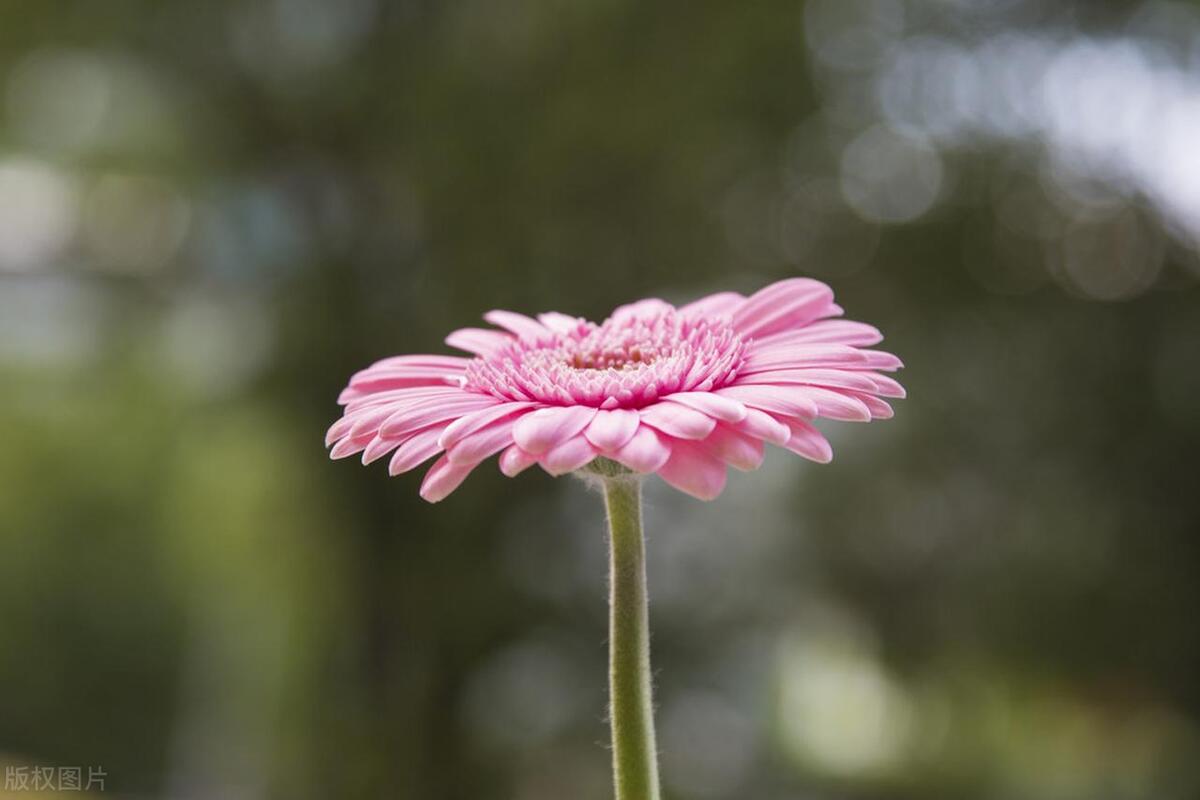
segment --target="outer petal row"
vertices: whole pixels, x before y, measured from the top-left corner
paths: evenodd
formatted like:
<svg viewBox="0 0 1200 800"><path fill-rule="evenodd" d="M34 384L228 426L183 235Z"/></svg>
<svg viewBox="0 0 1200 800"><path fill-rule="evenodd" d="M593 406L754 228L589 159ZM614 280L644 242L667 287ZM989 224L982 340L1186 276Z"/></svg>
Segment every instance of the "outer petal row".
<svg viewBox="0 0 1200 800"><path fill-rule="evenodd" d="M831 453L822 435L796 415L785 413L751 388L748 401L717 395L666 400L641 410L600 410L584 407L537 407L528 403L509 403L459 390L455 396L406 396L347 415L330 429L336 436L331 456L338 458L362 451L365 463L392 453L388 472L399 475L442 453L422 483L421 496L433 503L450 494L480 462L501 451L500 468L507 475L515 475L536 463L555 476L583 467L597 456L606 455L640 474L658 473L672 486L701 499L712 499L724 488L726 467L752 471L762 463L765 442L775 443L814 460L827 461Z"/></svg>

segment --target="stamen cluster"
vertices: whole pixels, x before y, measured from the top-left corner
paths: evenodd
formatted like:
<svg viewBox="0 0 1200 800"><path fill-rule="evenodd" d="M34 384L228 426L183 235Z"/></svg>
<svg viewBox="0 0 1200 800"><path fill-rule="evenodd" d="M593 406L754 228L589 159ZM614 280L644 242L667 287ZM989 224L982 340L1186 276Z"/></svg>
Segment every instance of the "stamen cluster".
<svg viewBox="0 0 1200 800"><path fill-rule="evenodd" d="M669 311L643 316L613 317L598 325L581 319L575 328L536 340L517 338L496 353L474 359L466 368L464 388L508 400L533 401L561 405L585 405L600 408L638 408L652 403L665 394L687 391L709 391L732 383L743 362L746 343L725 321L688 317Z"/></svg>

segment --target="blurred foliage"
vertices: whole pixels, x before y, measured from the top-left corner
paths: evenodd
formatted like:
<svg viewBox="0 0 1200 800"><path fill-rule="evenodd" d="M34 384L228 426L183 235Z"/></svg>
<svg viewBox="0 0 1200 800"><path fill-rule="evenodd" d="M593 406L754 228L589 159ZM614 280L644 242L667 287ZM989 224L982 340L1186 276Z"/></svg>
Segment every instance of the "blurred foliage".
<svg viewBox="0 0 1200 800"><path fill-rule="evenodd" d="M605 563L600 502L577 484L530 473L512 482L485 468L437 508L416 498L417 478L327 461L319 444L347 375L384 354L441 351L440 337L494 307L602 316L615 304L646 295L678 300L804 273L830 281L850 315L879 325L905 363L910 398L885 425L827 425L838 459L826 468L774 454L758 474L733 476L722 499L706 506L649 483L650 564L665 782L672 798L1191 798L1200 791L1199 497L1197 493L1200 187L1200 10L1195 3L883 0L645 3L622 0L117 2L5 4L0 15L0 521L0 764L99 765L116 796L218 797L607 798L604 715Z"/></svg>

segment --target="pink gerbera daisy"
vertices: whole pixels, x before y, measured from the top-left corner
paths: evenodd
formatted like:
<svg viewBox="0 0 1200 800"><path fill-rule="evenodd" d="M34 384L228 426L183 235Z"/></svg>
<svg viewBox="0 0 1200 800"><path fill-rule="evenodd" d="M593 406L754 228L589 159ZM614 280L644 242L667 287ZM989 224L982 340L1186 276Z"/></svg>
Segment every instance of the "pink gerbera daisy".
<svg viewBox="0 0 1200 800"><path fill-rule="evenodd" d="M601 324L551 311L533 318L509 311L493 310L483 317L499 329L464 328L449 334L446 343L473 356L407 355L386 358L355 374L339 399L345 414L327 431L333 459L361 453L364 465L390 454L389 473L401 474L440 454L426 475L419 493L431 503L445 498L484 460L499 452L501 470L511 478L535 463L554 476L577 470L603 456L638 474L656 473L676 488L703 500L715 498L725 486L727 465L746 471L760 466L767 442L823 464L832 458L830 444L812 423L818 417L859 422L893 416L884 397L904 397L904 389L885 373L902 366L893 354L867 348L883 339L871 325L832 318L843 314L827 284L801 277L777 282L748 297L730 292L714 294L678 308L656 298L619 307Z"/></svg>
<svg viewBox="0 0 1200 800"><path fill-rule="evenodd" d="M720 292L679 308L654 298L621 307L600 324L551 311L534 318L507 311L491 311L484 317L502 330L461 329L445 340L474 357L419 355L387 358L354 375L340 398L345 413L326 435L335 459L361 452L365 464L391 453L390 473L400 474L441 453L422 484L421 496L434 503L450 494L480 462L499 452L501 470L511 477L536 463L554 476L587 467L603 488L608 515L610 554L610 713L616 800L660 800L650 674L649 635L639 474L657 473L672 486L704 500L716 497L724 487L727 467L755 469L769 442L821 463L831 460L830 445L812 423L817 417L863 421L893 415L883 397L904 397L902 386L883 373L902 366L896 356L867 348L883 339L875 327L831 318L842 314L828 285L810 279L789 279L770 285L750 297Z"/></svg>

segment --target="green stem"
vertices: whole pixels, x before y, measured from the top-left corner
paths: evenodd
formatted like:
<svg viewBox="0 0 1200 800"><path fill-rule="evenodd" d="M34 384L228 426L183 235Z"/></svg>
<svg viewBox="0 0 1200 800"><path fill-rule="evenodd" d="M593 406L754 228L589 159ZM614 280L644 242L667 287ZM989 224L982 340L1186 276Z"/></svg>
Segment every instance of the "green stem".
<svg viewBox="0 0 1200 800"><path fill-rule="evenodd" d="M616 800L659 800L660 796L653 715L649 647L649 625L641 509L640 482L636 477L608 475L603 478L605 498L609 524L611 584L610 609L610 708Z"/></svg>

